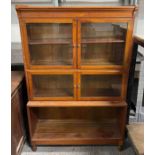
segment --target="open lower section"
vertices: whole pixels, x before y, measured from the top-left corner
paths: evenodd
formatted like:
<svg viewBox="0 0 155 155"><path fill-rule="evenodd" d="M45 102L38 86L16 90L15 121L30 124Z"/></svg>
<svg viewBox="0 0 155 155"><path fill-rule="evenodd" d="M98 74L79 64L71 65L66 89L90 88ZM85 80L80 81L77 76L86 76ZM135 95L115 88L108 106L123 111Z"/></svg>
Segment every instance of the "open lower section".
<svg viewBox="0 0 155 155"><path fill-rule="evenodd" d="M121 126L123 122L120 122L120 117L122 116L122 112L124 107L103 107L105 108L99 107L29 107L30 115L31 129L32 142L36 144L65 145L65 144L69 145L84 144L107 144L111 143L116 144L120 139L121 141L122 135Z"/></svg>
<svg viewBox="0 0 155 155"><path fill-rule="evenodd" d="M47 141L45 140L51 141L55 141L55 143L62 143L59 141L63 140L72 143L71 141L76 142L81 140L86 141L86 140L94 142L92 141L95 140L101 140L109 138L119 138L120 134L118 130L117 124L116 120L111 120L109 121L107 120L99 122L88 120L61 120L43 119L39 119L36 127L35 132L33 136L33 140L36 141L38 140L43 141ZM115 129L116 127L116 131Z"/></svg>

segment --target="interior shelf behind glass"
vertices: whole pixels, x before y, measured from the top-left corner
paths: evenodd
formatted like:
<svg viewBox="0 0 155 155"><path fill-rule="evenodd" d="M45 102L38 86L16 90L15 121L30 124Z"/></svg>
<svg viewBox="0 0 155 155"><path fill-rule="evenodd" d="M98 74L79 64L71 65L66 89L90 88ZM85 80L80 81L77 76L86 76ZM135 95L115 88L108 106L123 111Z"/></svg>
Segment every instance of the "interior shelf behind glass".
<svg viewBox="0 0 155 155"><path fill-rule="evenodd" d="M68 44L72 43L72 24L68 23L36 23L34 24L27 24L27 30L28 34L29 44Z"/></svg>
<svg viewBox="0 0 155 155"><path fill-rule="evenodd" d="M54 44L56 45L52 44L54 45L31 45L29 46L30 54L30 61L32 65L43 65L60 66L71 66L73 63L73 55L72 48L69 46L64 44L60 46L61 45Z"/></svg>
<svg viewBox="0 0 155 155"><path fill-rule="evenodd" d="M84 65L88 66L103 65L122 65L123 63L124 54L124 50L125 46L124 43L110 43L100 44L94 43L96 44L83 44L81 50L81 64Z"/></svg>
<svg viewBox="0 0 155 155"><path fill-rule="evenodd" d="M96 66L115 65L122 65L123 63L124 56L126 35L127 25L126 23L82 23L81 30L82 30L81 35L81 65L88 66Z"/></svg>
<svg viewBox="0 0 155 155"><path fill-rule="evenodd" d="M73 97L73 75L32 75L33 87L33 93L34 97Z"/></svg>
<svg viewBox="0 0 155 155"><path fill-rule="evenodd" d="M84 43L98 43L115 42L125 42L126 35L127 25L126 23L82 23L81 29L82 28L81 36L82 40L81 42Z"/></svg>
<svg viewBox="0 0 155 155"><path fill-rule="evenodd" d="M117 97L121 95L121 84L122 79L121 75L81 75L81 97L104 97L113 96Z"/></svg>

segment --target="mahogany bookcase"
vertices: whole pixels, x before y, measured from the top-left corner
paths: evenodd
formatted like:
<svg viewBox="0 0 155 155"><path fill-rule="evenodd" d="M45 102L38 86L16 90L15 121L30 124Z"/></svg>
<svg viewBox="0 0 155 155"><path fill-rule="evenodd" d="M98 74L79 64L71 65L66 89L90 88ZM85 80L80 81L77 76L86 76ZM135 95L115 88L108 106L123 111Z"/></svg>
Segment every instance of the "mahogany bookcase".
<svg viewBox="0 0 155 155"><path fill-rule="evenodd" d="M28 100L27 107L29 125L29 129L32 149L35 150L37 145L76 145L99 144L108 144L123 145L125 129L127 105L125 101L126 97L127 85L132 47L132 36L134 19L134 15L136 8L135 6L105 7L44 7L26 6L18 5L16 8L19 20L21 33L23 52L24 63L29 101Z"/></svg>

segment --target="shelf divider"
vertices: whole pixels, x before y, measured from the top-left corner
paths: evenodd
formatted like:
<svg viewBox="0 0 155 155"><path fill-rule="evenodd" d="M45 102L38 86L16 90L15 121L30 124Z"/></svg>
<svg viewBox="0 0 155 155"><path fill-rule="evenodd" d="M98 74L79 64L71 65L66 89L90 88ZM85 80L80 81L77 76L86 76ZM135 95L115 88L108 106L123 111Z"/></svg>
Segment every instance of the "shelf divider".
<svg viewBox="0 0 155 155"><path fill-rule="evenodd" d="M63 39L40 39L36 40L38 39L34 40L29 40L29 45L34 45L47 44L71 44L72 42L72 40L67 38L68 39L64 38L61 38Z"/></svg>
<svg viewBox="0 0 155 155"><path fill-rule="evenodd" d="M122 43L126 42L122 39L112 38L89 38L87 39L82 39L82 44L87 44L100 43Z"/></svg>
<svg viewBox="0 0 155 155"><path fill-rule="evenodd" d="M127 105L125 101L29 101L27 104L28 107L110 107L108 106L113 107L123 107Z"/></svg>

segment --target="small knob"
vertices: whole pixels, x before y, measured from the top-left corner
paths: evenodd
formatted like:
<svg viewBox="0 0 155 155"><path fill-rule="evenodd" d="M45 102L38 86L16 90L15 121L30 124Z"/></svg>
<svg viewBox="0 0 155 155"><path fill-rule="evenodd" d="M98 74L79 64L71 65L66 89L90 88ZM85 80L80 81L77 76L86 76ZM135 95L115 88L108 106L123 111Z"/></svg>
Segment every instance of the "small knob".
<svg viewBox="0 0 155 155"><path fill-rule="evenodd" d="M78 84L77 87L80 88L80 84Z"/></svg>
<svg viewBox="0 0 155 155"><path fill-rule="evenodd" d="M75 47L78 48L82 46L79 44Z"/></svg>

